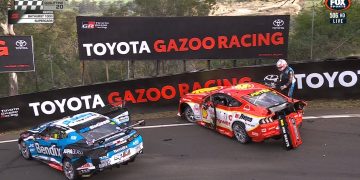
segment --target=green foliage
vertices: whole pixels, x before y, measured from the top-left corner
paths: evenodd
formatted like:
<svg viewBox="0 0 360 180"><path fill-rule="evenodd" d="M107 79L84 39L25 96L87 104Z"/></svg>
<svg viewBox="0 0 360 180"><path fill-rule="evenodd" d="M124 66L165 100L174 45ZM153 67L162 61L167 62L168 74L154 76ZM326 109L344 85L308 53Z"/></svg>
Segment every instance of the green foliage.
<svg viewBox="0 0 360 180"><path fill-rule="evenodd" d="M19 89L19 93L27 93L55 88L60 88L79 85L81 84L81 78L80 61L78 60L77 49L77 39L75 19L77 14L72 11L65 11L63 12L56 12L55 16L56 20L54 24L49 25L45 24L21 24L15 25L15 30L17 34L26 35L32 35L34 40L35 65L36 69L36 73L18 73ZM51 75L51 60L53 64L54 84L53 86Z"/></svg>
<svg viewBox="0 0 360 180"><path fill-rule="evenodd" d="M360 3L354 0L350 9L345 11L347 18L347 24L331 24L329 20L330 16L330 11L321 4L315 7L314 25L313 48L313 59L319 59L341 57L352 55L360 55ZM294 18L294 26L290 35L289 50L289 60L306 60L310 59L311 40L312 14L312 9L304 11Z"/></svg>
<svg viewBox="0 0 360 180"><path fill-rule="evenodd" d="M0 3L0 20L3 20L5 16L7 13L8 8L8 4L10 0L1 0Z"/></svg>
<svg viewBox="0 0 360 180"><path fill-rule="evenodd" d="M201 0L203 1L195 0L181 0L183 1L175 0L134 0L134 3L137 5L135 10L137 15L144 16L207 16L213 8L217 1L214 0Z"/></svg>

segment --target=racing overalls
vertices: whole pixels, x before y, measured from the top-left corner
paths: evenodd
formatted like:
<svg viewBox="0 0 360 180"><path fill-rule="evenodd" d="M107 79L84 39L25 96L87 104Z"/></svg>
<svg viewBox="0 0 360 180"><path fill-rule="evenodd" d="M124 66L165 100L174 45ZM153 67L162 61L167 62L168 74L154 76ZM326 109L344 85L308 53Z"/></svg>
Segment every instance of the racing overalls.
<svg viewBox="0 0 360 180"><path fill-rule="evenodd" d="M281 91L283 92L281 93L287 94L288 97L292 98L293 96L294 91L296 83L295 83L296 81L294 73L294 71L291 67L287 66L283 71L282 70L279 77L279 83L280 87L285 85L287 87Z"/></svg>

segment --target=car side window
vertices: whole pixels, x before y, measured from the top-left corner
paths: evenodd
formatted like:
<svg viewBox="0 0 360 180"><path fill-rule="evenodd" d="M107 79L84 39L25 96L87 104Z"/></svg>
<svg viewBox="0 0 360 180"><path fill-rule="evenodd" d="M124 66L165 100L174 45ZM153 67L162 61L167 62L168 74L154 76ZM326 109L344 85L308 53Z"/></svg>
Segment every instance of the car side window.
<svg viewBox="0 0 360 180"><path fill-rule="evenodd" d="M212 94L212 99L214 104L230 107L240 107L242 103L234 98L226 94L221 93L217 93L213 95Z"/></svg>
<svg viewBox="0 0 360 180"><path fill-rule="evenodd" d="M53 128L53 129L50 134L51 138L56 139L62 139L66 137L66 135L65 131L58 128Z"/></svg>
<svg viewBox="0 0 360 180"><path fill-rule="evenodd" d="M214 94L214 103L219 104L224 106L233 107L239 107L241 106L241 102L240 102L234 98L226 94L220 93L216 93L218 94Z"/></svg>
<svg viewBox="0 0 360 180"><path fill-rule="evenodd" d="M65 138L66 136L66 135L65 131L56 127L47 127L40 135L44 138L61 139Z"/></svg>
<svg viewBox="0 0 360 180"><path fill-rule="evenodd" d="M225 94L219 93L212 95L215 97L213 98L214 104L220 105L227 106L228 106L229 101L228 100L228 99Z"/></svg>
<svg viewBox="0 0 360 180"><path fill-rule="evenodd" d="M41 137L50 137L50 135L52 128L51 127L47 127L47 128L43 130L40 134Z"/></svg>
<svg viewBox="0 0 360 180"><path fill-rule="evenodd" d="M229 105L227 106L232 107L240 107L241 106L241 102L240 102L234 98L233 98L229 96L228 95L229 101Z"/></svg>

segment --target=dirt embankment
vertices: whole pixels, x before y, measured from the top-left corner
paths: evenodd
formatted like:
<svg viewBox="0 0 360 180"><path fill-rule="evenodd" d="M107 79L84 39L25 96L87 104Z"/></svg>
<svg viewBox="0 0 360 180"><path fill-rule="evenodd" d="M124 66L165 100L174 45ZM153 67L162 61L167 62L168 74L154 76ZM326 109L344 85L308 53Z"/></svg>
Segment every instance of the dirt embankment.
<svg viewBox="0 0 360 180"><path fill-rule="evenodd" d="M254 15L287 15L285 14L293 15L297 15L301 11L304 4L305 0L273 0L265 1L258 0L254 1L241 2L223 3L218 3L212 16L231 16Z"/></svg>

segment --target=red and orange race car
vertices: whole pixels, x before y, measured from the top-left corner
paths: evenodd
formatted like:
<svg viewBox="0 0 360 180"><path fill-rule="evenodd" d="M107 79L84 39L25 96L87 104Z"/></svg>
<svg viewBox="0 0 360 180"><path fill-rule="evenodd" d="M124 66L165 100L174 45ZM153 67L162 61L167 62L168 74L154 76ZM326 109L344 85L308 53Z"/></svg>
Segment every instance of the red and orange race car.
<svg viewBox="0 0 360 180"><path fill-rule="evenodd" d="M257 83L249 82L227 87L220 86L196 90L181 97L179 107L179 114L185 119L191 122L195 122L201 125L215 130L220 133L230 137L235 137L239 142L244 144L251 141L260 142L270 138L279 138L284 137L286 147L292 143L294 149L299 143L293 141L300 141L302 142L297 128L302 124L303 110L306 103L302 101L290 98L266 86ZM295 137L289 136L289 133Z"/></svg>

